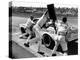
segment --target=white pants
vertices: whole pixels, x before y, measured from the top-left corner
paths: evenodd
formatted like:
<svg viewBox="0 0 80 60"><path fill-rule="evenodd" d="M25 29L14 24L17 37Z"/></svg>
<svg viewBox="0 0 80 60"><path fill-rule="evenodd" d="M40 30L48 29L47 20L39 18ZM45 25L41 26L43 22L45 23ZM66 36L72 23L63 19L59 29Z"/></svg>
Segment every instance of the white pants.
<svg viewBox="0 0 80 60"><path fill-rule="evenodd" d="M67 51L68 50L67 46L67 42L65 40L65 36L60 35L55 38L57 38L54 49L53 48L52 53L56 53L57 48L59 45L60 44L62 48L63 51Z"/></svg>
<svg viewBox="0 0 80 60"><path fill-rule="evenodd" d="M58 39L59 39L58 42L61 46L63 51L66 51L67 49L67 42L65 40L65 36L61 36L61 34Z"/></svg>

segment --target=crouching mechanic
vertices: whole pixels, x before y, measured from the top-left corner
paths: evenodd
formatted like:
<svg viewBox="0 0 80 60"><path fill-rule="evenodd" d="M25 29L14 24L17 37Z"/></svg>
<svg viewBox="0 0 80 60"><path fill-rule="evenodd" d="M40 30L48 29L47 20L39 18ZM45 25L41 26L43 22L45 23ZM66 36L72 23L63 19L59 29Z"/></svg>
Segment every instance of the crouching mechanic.
<svg viewBox="0 0 80 60"><path fill-rule="evenodd" d="M29 17L31 18L28 18L26 23L24 25L23 24L21 28L23 29L21 29L22 35L19 37L22 38L26 38L30 35L32 34L32 28L35 23L33 21L34 17L32 16ZM23 34L23 32L24 32L24 33Z"/></svg>
<svg viewBox="0 0 80 60"><path fill-rule="evenodd" d="M42 31L41 33L42 27L45 23L47 20L46 16L45 16L47 12L47 11L41 16L43 17L40 17L36 24L33 26L33 30L35 33L36 37L32 39L30 39L27 41L25 41L27 42L23 44L28 47L30 46L28 45L31 45L35 43L36 42L38 42L39 46L38 44L38 52L40 52L40 50L41 38L42 36L41 35Z"/></svg>
<svg viewBox="0 0 80 60"><path fill-rule="evenodd" d="M67 43L65 38L67 33L68 28L67 19L65 16L62 20L63 21L59 21L55 22L57 33L57 40L56 49L55 47L56 51L59 44L60 44L62 48L63 52L62 51L63 55L67 55L67 49L68 51ZM53 51L54 51L54 50L53 49Z"/></svg>

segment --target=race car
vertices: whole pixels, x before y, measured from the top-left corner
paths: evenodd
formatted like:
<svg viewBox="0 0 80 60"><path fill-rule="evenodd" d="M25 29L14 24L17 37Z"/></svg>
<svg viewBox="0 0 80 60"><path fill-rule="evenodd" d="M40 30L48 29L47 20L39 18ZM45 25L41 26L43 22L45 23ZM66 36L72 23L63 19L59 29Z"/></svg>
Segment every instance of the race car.
<svg viewBox="0 0 80 60"><path fill-rule="evenodd" d="M36 21L36 24L33 27L36 25L38 25L38 28L40 27L40 29L36 30L37 31L37 33L36 32L34 32L35 37L28 40L32 40L32 39L37 38L36 35L40 36L40 37L38 37L41 41L43 46L44 45L45 47L51 50L53 49L54 51L55 48L57 43L56 41L57 39L56 38L57 35L55 34L55 31L56 29L55 29L55 24L54 24L54 26L50 26L47 28L46 29L44 28L44 24L46 24L47 18L46 18L46 13L43 14L42 17L38 19L34 19L34 21ZM67 41L78 40L78 29L73 26L70 27L70 30L67 32L66 37L67 38ZM53 23L55 23L56 20L58 19L56 18L55 9L54 9L54 4L49 4L49 5L47 5L47 9L49 10L47 12L49 15L48 17L52 20ZM23 34L26 34L26 32L25 32L25 27L26 27L25 24L22 24L20 25L21 31ZM36 41L39 41L37 40L35 41L35 44L36 44ZM52 27L51 29L50 27ZM37 33L39 33L37 34ZM24 36L24 35L23 35ZM27 39L26 40L27 40Z"/></svg>

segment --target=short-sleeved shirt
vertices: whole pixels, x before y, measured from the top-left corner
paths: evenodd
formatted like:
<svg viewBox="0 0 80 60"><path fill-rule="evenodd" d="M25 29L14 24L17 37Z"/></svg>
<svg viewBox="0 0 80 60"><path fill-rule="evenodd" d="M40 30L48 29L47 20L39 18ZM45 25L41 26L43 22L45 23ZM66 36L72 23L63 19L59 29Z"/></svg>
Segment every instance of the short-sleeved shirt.
<svg viewBox="0 0 80 60"><path fill-rule="evenodd" d="M68 27L68 24L66 23L64 23L60 21L59 21L57 22L56 22L57 34L61 35L65 35L67 31Z"/></svg>

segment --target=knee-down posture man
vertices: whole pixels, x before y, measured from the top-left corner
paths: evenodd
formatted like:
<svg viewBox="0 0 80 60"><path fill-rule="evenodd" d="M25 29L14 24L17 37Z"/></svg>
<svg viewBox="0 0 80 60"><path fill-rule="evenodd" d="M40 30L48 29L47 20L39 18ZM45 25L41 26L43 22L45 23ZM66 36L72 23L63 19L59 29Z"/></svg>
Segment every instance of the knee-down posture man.
<svg viewBox="0 0 80 60"><path fill-rule="evenodd" d="M36 42L39 42L38 53L40 49L41 39L42 38L40 34L41 34L41 29L42 27L45 23L47 19L45 15L47 14L47 10L42 16L43 17L40 17L36 24L33 26L33 30L35 33L36 37L32 39L30 39L27 41L26 41L25 45L29 47L29 43L30 45Z"/></svg>
<svg viewBox="0 0 80 60"><path fill-rule="evenodd" d="M26 23L23 25L22 24L21 27L22 29L22 25L24 29L20 31L24 32L23 31L25 32L21 34L23 35L20 36L20 38L24 37L27 38L30 34L31 36L32 30L32 28L35 23L33 21L34 17L32 16L29 17L31 18L28 18Z"/></svg>

